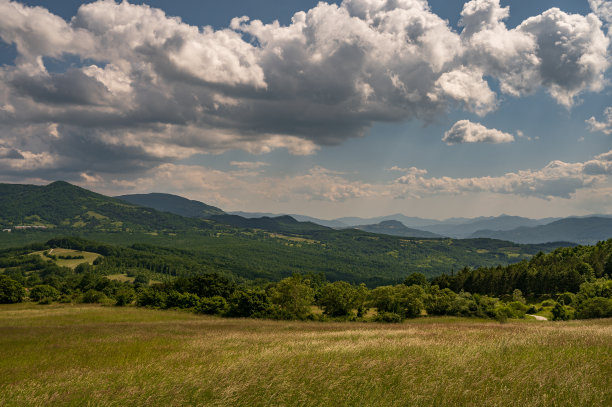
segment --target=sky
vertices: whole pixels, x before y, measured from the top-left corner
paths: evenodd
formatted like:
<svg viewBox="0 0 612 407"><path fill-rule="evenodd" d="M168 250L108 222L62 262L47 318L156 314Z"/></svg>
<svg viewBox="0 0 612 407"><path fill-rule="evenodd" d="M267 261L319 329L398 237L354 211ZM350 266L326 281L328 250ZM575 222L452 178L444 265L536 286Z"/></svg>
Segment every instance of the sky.
<svg viewBox="0 0 612 407"><path fill-rule="evenodd" d="M0 1L0 182L44 184L61 179L107 195L155 192L173 193L220 207L225 210L302 214L328 219L346 216L372 217L395 213L431 218L519 215L533 218L612 213L612 88L611 84L612 2L608 0L430 0L347 0L328 3L302 0L150 1Z"/></svg>

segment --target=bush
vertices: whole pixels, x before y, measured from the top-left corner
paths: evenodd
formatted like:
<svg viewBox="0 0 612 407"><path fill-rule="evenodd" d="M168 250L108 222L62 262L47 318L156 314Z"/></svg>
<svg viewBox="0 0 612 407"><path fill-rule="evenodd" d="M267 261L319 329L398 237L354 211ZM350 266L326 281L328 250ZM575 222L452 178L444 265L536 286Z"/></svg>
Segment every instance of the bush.
<svg viewBox="0 0 612 407"><path fill-rule="evenodd" d="M49 285L37 285L30 290L29 296L31 300L41 302L44 300L48 303L59 299L61 295L59 291L55 288Z"/></svg>
<svg viewBox="0 0 612 407"><path fill-rule="evenodd" d="M575 294L568 292L564 292L566 293L560 294L557 297L557 302L561 303L565 305L571 305L575 302L576 296Z"/></svg>
<svg viewBox="0 0 612 407"><path fill-rule="evenodd" d="M419 316L423 307L422 299L425 293L422 287L418 285L414 285L408 286L401 284L394 286L386 286L378 287L371 291L370 296L370 305L376 308L379 314L388 313L393 313L399 315L403 318L413 318Z"/></svg>
<svg viewBox="0 0 612 407"><path fill-rule="evenodd" d="M388 312L381 312L383 313L379 313L374 317L374 321L379 322L395 323L399 323L403 320L402 316L396 313Z"/></svg>
<svg viewBox="0 0 612 407"><path fill-rule="evenodd" d="M157 308L166 308L167 295L166 293L155 288L149 288L141 290L138 294L136 302L138 306L143 306Z"/></svg>
<svg viewBox="0 0 612 407"><path fill-rule="evenodd" d="M240 290L234 292L230 298L229 305L228 316L237 317L265 317L271 306L270 302L265 292L250 290Z"/></svg>
<svg viewBox="0 0 612 407"><path fill-rule="evenodd" d="M166 303L166 308L179 308L183 309L196 307L199 303L200 298L196 294L188 293L180 293L174 290L169 292L167 296Z"/></svg>
<svg viewBox="0 0 612 407"><path fill-rule="evenodd" d="M0 275L0 303L2 304L17 303L22 301L26 294L24 287L18 282L4 275Z"/></svg>
<svg viewBox="0 0 612 407"><path fill-rule="evenodd" d="M105 294L96 290L92 289L91 289L84 293L82 300L83 303L99 303L106 299L107 298Z"/></svg>
<svg viewBox="0 0 612 407"><path fill-rule="evenodd" d="M195 312L197 313L213 315L220 315L225 313L228 309L228 304L224 297L218 296L213 297L206 298L200 298L198 304L195 308Z"/></svg>
<svg viewBox="0 0 612 407"><path fill-rule="evenodd" d="M555 321L565 321L571 319L571 314L568 309L567 307L560 303L557 303L553 309L552 310L552 316L553 314L552 320Z"/></svg>
<svg viewBox="0 0 612 407"><path fill-rule="evenodd" d="M425 298L424 305L428 314L435 315L453 315L453 303L455 302L457 295L452 290L445 288L441 290L436 286L432 286Z"/></svg>
<svg viewBox="0 0 612 407"><path fill-rule="evenodd" d="M526 312L527 312L528 308L526 305L521 302L517 301L513 301L508 304L508 306L512 311L512 317L515 318L524 318Z"/></svg>
<svg viewBox="0 0 612 407"><path fill-rule="evenodd" d="M131 304L134 299L135 295L135 290L130 287L122 287L117 290L117 291L115 295L116 303L115 305L119 306L123 306Z"/></svg>
<svg viewBox="0 0 612 407"><path fill-rule="evenodd" d="M501 323L503 323L507 321L507 319L512 317L513 313L512 309L508 306L502 305L503 306L498 306L495 310L495 319Z"/></svg>
<svg viewBox="0 0 612 407"><path fill-rule="evenodd" d="M579 306L577 310L577 318L583 319L596 318L603 318L612 317L612 299L601 297L593 297L595 298L590 298L582 302Z"/></svg>

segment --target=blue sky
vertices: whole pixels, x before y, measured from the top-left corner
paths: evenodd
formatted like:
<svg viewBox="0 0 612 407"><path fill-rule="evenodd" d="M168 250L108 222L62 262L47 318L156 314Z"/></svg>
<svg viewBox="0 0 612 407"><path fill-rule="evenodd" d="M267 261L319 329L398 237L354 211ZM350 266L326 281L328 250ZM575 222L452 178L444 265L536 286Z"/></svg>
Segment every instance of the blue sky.
<svg viewBox="0 0 612 407"><path fill-rule="evenodd" d="M0 2L0 182L44 183L60 178L106 194L172 192L232 210L298 213L324 218L347 216L375 216L393 213L436 218L508 214L536 217L612 213L612 108L610 77L611 1L443 0L349 0L330 4L313 1L143 1L120 4L116 2L38 1Z"/></svg>

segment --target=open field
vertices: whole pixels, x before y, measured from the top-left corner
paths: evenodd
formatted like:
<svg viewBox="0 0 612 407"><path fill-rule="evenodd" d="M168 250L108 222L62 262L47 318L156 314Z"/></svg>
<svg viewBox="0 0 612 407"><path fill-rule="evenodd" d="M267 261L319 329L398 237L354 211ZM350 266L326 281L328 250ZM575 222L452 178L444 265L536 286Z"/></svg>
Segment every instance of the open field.
<svg viewBox="0 0 612 407"><path fill-rule="evenodd" d="M77 305L42 306L30 304L0 306L0 406L41 405L101 405L105 406L172 405L366 405L389 406L396 405L579 406L612 405L612 320L579 321L560 323L523 321L504 324L477 320L428 318L395 325L352 323L285 322L205 317L183 312Z"/></svg>
<svg viewBox="0 0 612 407"><path fill-rule="evenodd" d="M74 250L70 249L59 248L55 248L47 251L37 251L30 254L35 255L41 256L45 261L50 259L43 254L48 251L48 254L53 255L58 257L54 262L59 266L68 267L74 269L81 263L87 263L92 264L97 258L102 256L100 254L83 251ZM75 256L79 257L81 256L84 258L76 259L62 259L61 256Z"/></svg>

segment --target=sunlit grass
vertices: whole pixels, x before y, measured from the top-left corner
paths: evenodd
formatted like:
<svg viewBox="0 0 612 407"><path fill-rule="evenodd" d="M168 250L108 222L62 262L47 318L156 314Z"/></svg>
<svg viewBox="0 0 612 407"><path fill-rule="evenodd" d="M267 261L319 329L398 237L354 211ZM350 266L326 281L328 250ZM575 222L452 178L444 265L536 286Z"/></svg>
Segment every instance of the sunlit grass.
<svg viewBox="0 0 612 407"><path fill-rule="evenodd" d="M0 306L0 405L101 405L105 406L146 405L226 405L251 406L266 405L393 406L397 405L576 406L612 405L612 320L557 322L520 321L503 324L488 321L453 318L423 318L401 324L291 322L203 317L184 312L158 311L144 309L73 305L28 305Z"/></svg>
<svg viewBox="0 0 612 407"><path fill-rule="evenodd" d="M99 254L90 252L59 248L55 248L49 250L33 252L31 255L36 255L40 256L44 260L49 260L49 258L44 255L45 252L58 257L54 262L59 266L68 267L74 269L81 263L86 263L93 264L98 257L103 257ZM78 259L62 259L58 256L81 256L84 258Z"/></svg>

